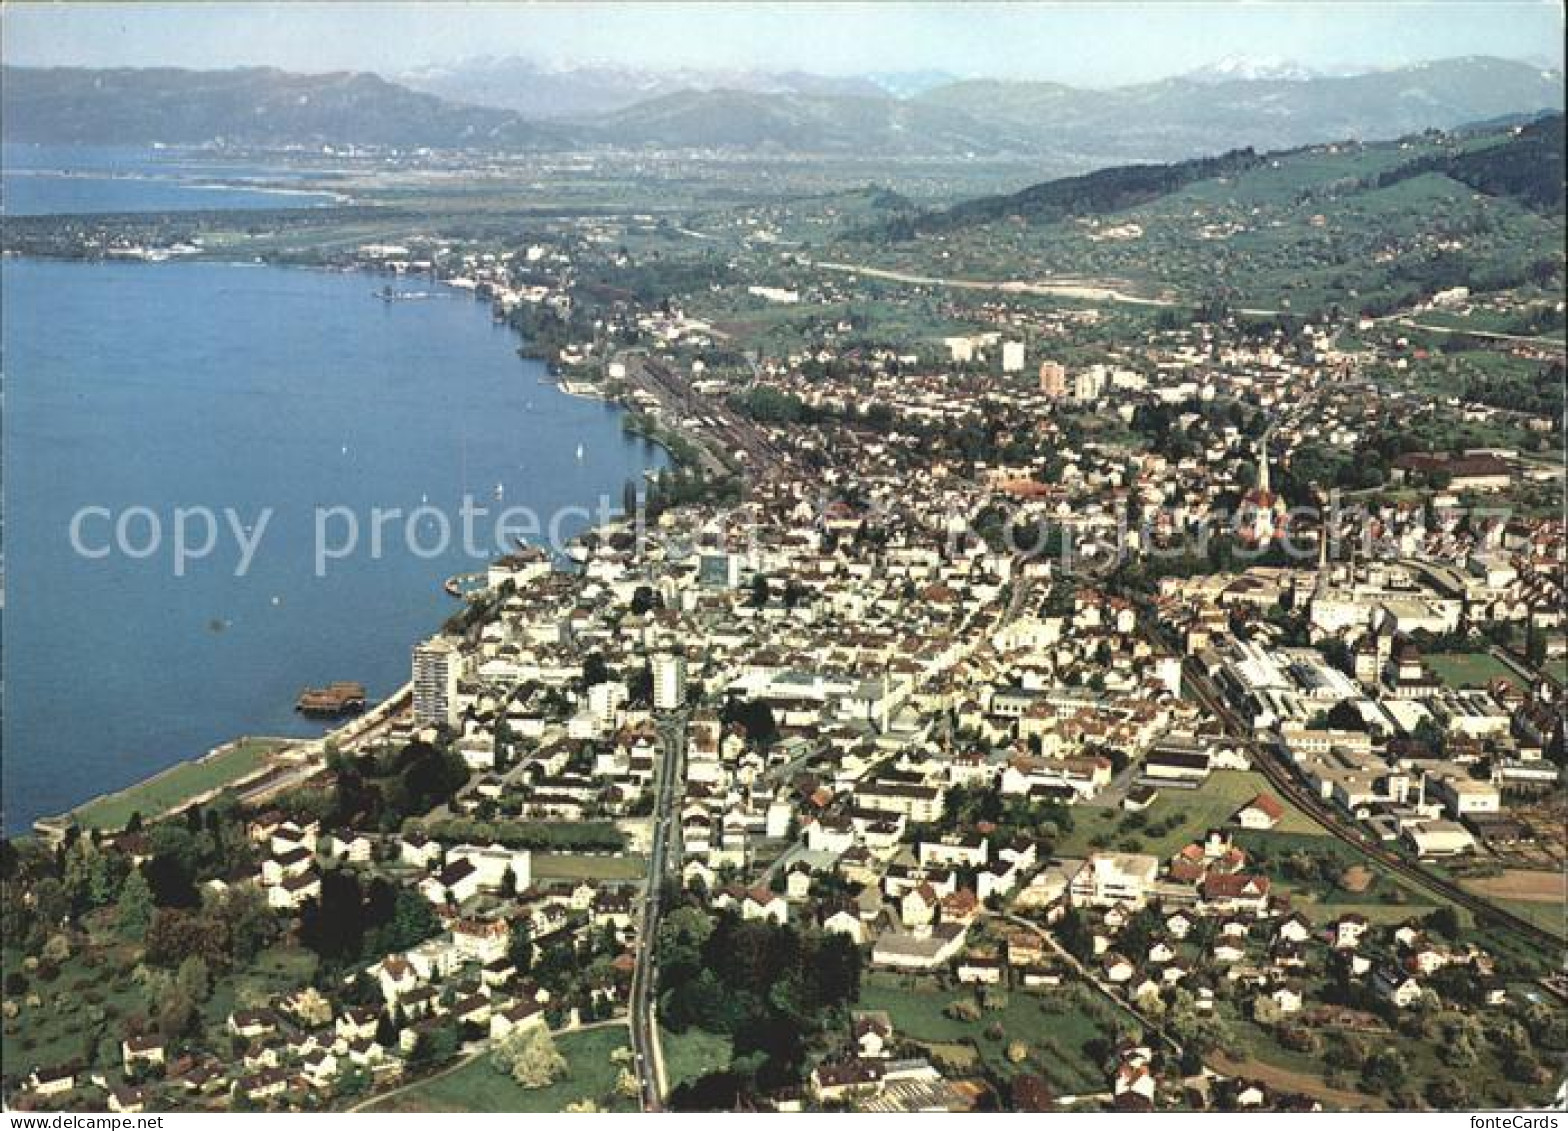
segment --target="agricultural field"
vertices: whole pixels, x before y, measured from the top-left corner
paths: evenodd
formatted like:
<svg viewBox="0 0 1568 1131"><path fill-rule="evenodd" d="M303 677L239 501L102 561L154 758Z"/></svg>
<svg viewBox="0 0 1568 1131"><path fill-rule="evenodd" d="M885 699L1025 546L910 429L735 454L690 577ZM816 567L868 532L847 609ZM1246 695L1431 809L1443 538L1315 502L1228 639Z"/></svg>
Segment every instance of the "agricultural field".
<svg viewBox="0 0 1568 1131"><path fill-rule="evenodd" d="M1510 898L1491 898L1490 903L1561 938L1568 939L1568 907L1562 902L1545 902L1537 900Z"/></svg>
<svg viewBox="0 0 1568 1131"><path fill-rule="evenodd" d="M152 778L119 792L96 799L72 812L73 819L84 828L110 831L122 829L135 813L149 819L178 808L193 799L240 781L263 768L271 755L287 747L288 743L278 739L244 738L199 759L181 763Z"/></svg>
<svg viewBox="0 0 1568 1131"><path fill-rule="evenodd" d="M1462 884L1467 889L1490 898L1506 899L1527 902L1553 903L1562 904L1568 897L1568 883L1561 872L1526 870L1503 871L1500 875L1463 879Z"/></svg>
<svg viewBox="0 0 1568 1131"><path fill-rule="evenodd" d="M617 1050L629 1048L626 1031L619 1025L586 1031L561 1034L555 1036L555 1045L571 1066L567 1077L543 1089L525 1089L492 1067L488 1051L456 1068L396 1091L368 1106L371 1112L424 1112L549 1113L563 1111L567 1106L591 1101L602 1110L636 1110L636 1101L616 1094L616 1082L622 1067L610 1058Z"/></svg>
<svg viewBox="0 0 1568 1131"><path fill-rule="evenodd" d="M1459 881L1465 889L1483 897L1495 905L1560 937L1568 938L1568 886L1561 871L1514 869L1490 876L1460 877Z"/></svg>
<svg viewBox="0 0 1568 1131"><path fill-rule="evenodd" d="M857 1009L888 1012L897 1038L919 1043L933 1056L955 1066L980 1064L1004 1078L1024 1070L1042 1073L1060 1093L1084 1094L1106 1090L1107 1080L1100 1063L1101 1044L1114 1041L1120 1025L1131 1020L1085 986L1077 985L1039 995L1019 990L1004 991L1005 1006L981 1010L978 1021L968 1021L949 1013L953 1002L976 1000L968 987L942 988L927 979L875 972L865 977ZM1025 1060L1015 1063L1006 1055L1012 1043L1021 1041L1028 1049Z"/></svg>

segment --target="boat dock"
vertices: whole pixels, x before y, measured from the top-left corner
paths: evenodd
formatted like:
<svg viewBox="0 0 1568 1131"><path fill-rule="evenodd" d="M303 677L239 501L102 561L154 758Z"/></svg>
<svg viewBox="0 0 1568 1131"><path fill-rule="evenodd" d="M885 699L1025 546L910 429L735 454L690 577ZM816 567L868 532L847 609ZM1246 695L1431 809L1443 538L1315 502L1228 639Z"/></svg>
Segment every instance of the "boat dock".
<svg viewBox="0 0 1568 1131"><path fill-rule="evenodd" d="M362 712L366 706L366 689L362 683L346 682L333 682L324 688L308 688L302 691L295 704L296 711L309 716L327 717Z"/></svg>

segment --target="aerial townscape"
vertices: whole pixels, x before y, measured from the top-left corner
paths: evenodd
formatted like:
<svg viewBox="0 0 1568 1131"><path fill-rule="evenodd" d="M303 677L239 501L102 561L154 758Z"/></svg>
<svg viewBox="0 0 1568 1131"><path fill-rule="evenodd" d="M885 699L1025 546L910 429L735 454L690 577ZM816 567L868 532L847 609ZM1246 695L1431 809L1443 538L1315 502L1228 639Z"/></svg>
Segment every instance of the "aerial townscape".
<svg viewBox="0 0 1568 1131"><path fill-rule="evenodd" d="M1114 90L912 73L867 79L550 70L518 59L377 76L6 65L7 197L36 190L45 147L145 146L147 164L105 177L145 191L172 151L209 194L277 192L273 201L8 211L4 270L257 271L349 281L357 316L393 324L449 310L535 399L608 415L643 468L559 540L525 529L460 566L431 562L423 634L386 648L395 679L353 669L239 677L298 714L280 729L236 720L210 752L173 749L119 780L77 775L61 801L29 801L8 775L28 753L7 709L3 922L3 1102L12 1112L349 1111L1356 1112L1543 1108L1562 1102L1568 1051L1568 798L1565 794L1564 126L1560 55L1553 67L1468 57L1349 77L1226 67ZM573 433L536 438L559 448L565 483L594 460ZM522 476L478 491L492 512L530 498ZM460 377L425 359L428 398L459 397ZM181 696L219 676L172 657ZM260 413L339 412L330 389L314 406L267 404ZM14 607L29 593L20 541L11 568ZM1388 110L1381 82L1427 93ZM199 635L224 643L246 629L239 617ZM62 185L97 177L84 156ZM371 395L407 395L391 375Z"/></svg>

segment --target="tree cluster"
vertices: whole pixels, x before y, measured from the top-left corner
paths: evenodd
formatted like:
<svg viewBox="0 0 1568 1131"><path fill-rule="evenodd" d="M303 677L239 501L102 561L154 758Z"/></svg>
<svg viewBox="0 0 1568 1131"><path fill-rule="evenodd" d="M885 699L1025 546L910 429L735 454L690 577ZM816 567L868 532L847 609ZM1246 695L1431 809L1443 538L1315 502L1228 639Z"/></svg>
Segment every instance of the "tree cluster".
<svg viewBox="0 0 1568 1131"><path fill-rule="evenodd" d="M735 1054L730 1068L749 1085L763 1091L800 1082L804 1074L807 1037L825 1028L833 1014L858 998L862 957L857 947L843 935L802 931L764 921L744 921L730 909L713 918L694 906L672 912L659 935L661 1020L674 1031L697 1027L731 1036Z"/></svg>

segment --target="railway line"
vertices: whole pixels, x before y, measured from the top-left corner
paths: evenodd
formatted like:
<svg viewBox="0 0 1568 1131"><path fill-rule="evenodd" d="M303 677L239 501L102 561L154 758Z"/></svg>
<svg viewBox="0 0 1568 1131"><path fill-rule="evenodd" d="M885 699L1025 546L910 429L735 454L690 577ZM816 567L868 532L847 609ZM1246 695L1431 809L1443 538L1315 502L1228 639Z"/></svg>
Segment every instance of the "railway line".
<svg viewBox="0 0 1568 1131"><path fill-rule="evenodd" d="M1184 681L1233 736L1244 742L1253 756L1254 765L1286 799L1318 822L1328 833L1410 883L1470 911L1473 915L1502 925L1551 951L1560 951L1565 943L1552 933L1415 864L1399 854L1388 849L1361 830L1346 825L1337 812L1303 784L1272 750L1252 737L1248 727L1188 657L1182 663Z"/></svg>
<svg viewBox="0 0 1568 1131"><path fill-rule="evenodd" d="M637 362L653 393L680 416L703 421L702 432L733 452L744 453L747 468L754 474L769 472L787 466L788 456L750 424L741 419L726 406L692 391L689 385L679 378L660 362L649 358L641 358Z"/></svg>
<svg viewBox="0 0 1568 1131"><path fill-rule="evenodd" d="M657 1025L658 981L657 951L658 929L663 912L664 882L679 875L679 818L677 807L683 775L687 712L679 712L660 721L659 729L660 758L648 871L638 923L633 976L628 1017L642 1111L662 1112L668 1084Z"/></svg>

